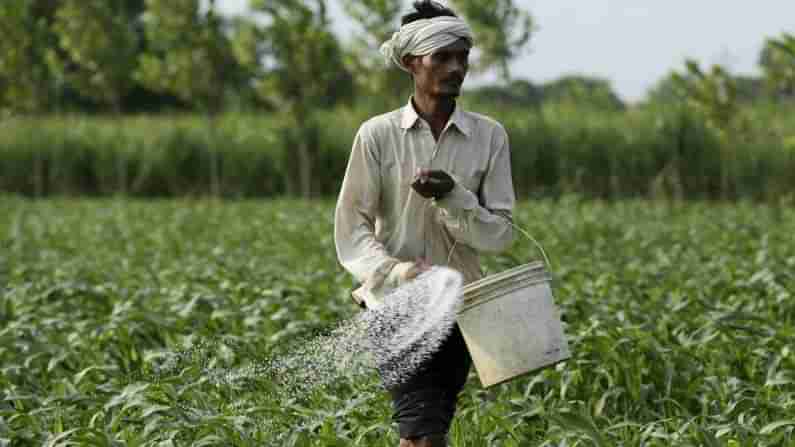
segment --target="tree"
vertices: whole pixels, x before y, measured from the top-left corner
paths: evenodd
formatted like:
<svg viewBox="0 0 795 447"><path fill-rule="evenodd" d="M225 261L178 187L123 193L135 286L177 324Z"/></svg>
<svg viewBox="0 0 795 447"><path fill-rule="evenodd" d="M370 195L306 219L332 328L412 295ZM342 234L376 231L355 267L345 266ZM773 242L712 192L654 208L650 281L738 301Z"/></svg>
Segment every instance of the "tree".
<svg viewBox="0 0 795 447"><path fill-rule="evenodd" d="M21 113L35 113L47 110L57 96L55 79L44 61L47 48L53 44L53 37L49 27L56 0L16 0L0 2L0 70L0 112ZM45 193L46 181L46 157L39 151L35 151L32 178L35 196L40 196Z"/></svg>
<svg viewBox="0 0 795 447"><path fill-rule="evenodd" d="M378 49L385 41L389 40L399 26L399 19L403 2L399 0L341 0L345 12L361 26L363 32L358 34L356 39L351 43L352 51L350 61L357 84L366 94L370 98L384 98L388 104L378 104L389 107L396 106L406 100L413 87L410 76L404 72L388 66Z"/></svg>
<svg viewBox="0 0 795 447"><path fill-rule="evenodd" d="M737 100L744 104L752 103L766 99L769 97L765 87L765 80L759 77L735 75L734 80L736 87Z"/></svg>
<svg viewBox="0 0 795 447"><path fill-rule="evenodd" d="M570 103L580 105L586 105L606 110L623 110L626 106L612 88L610 81L598 78L577 75L563 76L556 80L546 83L542 87L543 101Z"/></svg>
<svg viewBox="0 0 795 447"><path fill-rule="evenodd" d="M264 27L249 26L238 52L254 74L256 92L260 98L270 102L283 111L285 120L283 130L295 147L295 152L288 150L287 155L288 193L310 197L313 192L313 168L320 148L319 125L314 119L314 110L330 107L352 96L352 78L342 65L343 52L329 25L325 0L253 0L251 8L264 15Z"/></svg>
<svg viewBox="0 0 795 447"><path fill-rule="evenodd" d="M672 104L685 101L687 92L683 90L677 81L673 72L660 80L650 89L647 95L646 101L650 103L663 104ZM739 75L734 75L733 80L736 87L736 99L741 103L752 103L758 101L767 99L768 95L763 78ZM687 73L679 76L688 77Z"/></svg>
<svg viewBox="0 0 795 447"><path fill-rule="evenodd" d="M52 28L58 39L59 47L47 49L47 62L52 71L65 81L81 95L90 98L94 101L111 107L114 117L118 119L122 111L122 99L135 84L132 74L137 64L136 57L140 46L139 37L133 26L134 15L141 12L129 9L130 3L124 0L61 0ZM115 155L119 191L125 194L127 187L127 164L125 155L117 151Z"/></svg>
<svg viewBox="0 0 795 447"><path fill-rule="evenodd" d="M713 65L709 71L702 70L698 62L691 60L687 60L685 73L674 72L671 76L687 106L703 116L707 124L716 130L721 142L721 192L725 199L730 192L731 171L737 154L731 148L744 134L743 129L747 124L741 117L737 92L737 82L725 69L718 65Z"/></svg>
<svg viewBox="0 0 795 447"><path fill-rule="evenodd" d="M778 38L767 38L759 59L759 64L763 71L766 84L773 95L777 98L795 98L795 34L784 33Z"/></svg>
<svg viewBox="0 0 795 447"><path fill-rule="evenodd" d="M147 9L144 18L144 27L150 50L140 56L140 66L136 73L136 78L156 91L169 92L211 114L217 113L222 108L225 89L240 83L242 71L233 53L233 39L228 31L222 18L216 13L215 0L209 0L208 8L202 8L200 0L146 0Z"/></svg>
<svg viewBox="0 0 795 447"><path fill-rule="evenodd" d="M543 97L543 93L540 87L525 79L514 79L509 84L488 85L482 86L472 89L467 92L467 98L475 103L505 105L529 108L536 107L541 104Z"/></svg>
<svg viewBox="0 0 795 447"><path fill-rule="evenodd" d="M144 31L149 44L149 50L139 56L139 67L135 73L136 79L146 86L158 92L174 94L182 100L197 107L206 114L213 142L218 142L216 118L222 107L226 88L241 84L243 72L235 56L233 40L223 21L216 11L215 0L211 0L203 9L200 0L146 0L146 11L144 15ZM213 147L210 151L210 163L211 193L216 196L220 195L221 189L217 152Z"/></svg>
<svg viewBox="0 0 795 447"><path fill-rule="evenodd" d="M674 83L687 104L705 116L708 123L721 132L726 133L735 125L738 114L737 87L735 79L722 67L714 64L708 72L703 71L698 62L691 60L686 60L686 73L673 72L672 77Z"/></svg>
<svg viewBox="0 0 795 447"><path fill-rule="evenodd" d="M49 30L48 20L40 14L42 8L52 3L39 0L0 1L0 76L0 109L5 108L14 112L31 113L46 110L54 96L53 91L53 76L44 61L46 50L52 43L52 35Z"/></svg>
<svg viewBox="0 0 795 447"><path fill-rule="evenodd" d="M534 21L529 13L516 6L514 0L450 0L467 20L472 27L476 38L476 51L477 57L472 66L475 72L482 72L496 67L501 80L506 83L510 81L509 63L517 57L529 42L534 30Z"/></svg>
<svg viewBox="0 0 795 447"><path fill-rule="evenodd" d="M672 72L656 82L648 91L646 97L646 102L656 104L670 104L677 103L684 100L683 93L674 79L673 72Z"/></svg>
<svg viewBox="0 0 795 447"><path fill-rule="evenodd" d="M134 28L134 17L141 12L129 9L129 2L125 0L63 0L56 12L53 28L58 39L59 49L52 48L47 51L47 61L52 70L65 80L82 95L102 104L110 106L117 117L121 112L123 96L136 84L132 75L137 65L137 56L140 46L139 36Z"/></svg>

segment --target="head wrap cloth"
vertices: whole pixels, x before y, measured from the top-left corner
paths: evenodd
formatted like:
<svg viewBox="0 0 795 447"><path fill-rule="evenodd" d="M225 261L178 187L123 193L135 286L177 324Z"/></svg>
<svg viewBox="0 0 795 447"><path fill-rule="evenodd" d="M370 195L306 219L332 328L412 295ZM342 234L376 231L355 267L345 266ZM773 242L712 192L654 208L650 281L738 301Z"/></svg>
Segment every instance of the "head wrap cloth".
<svg viewBox="0 0 795 447"><path fill-rule="evenodd" d="M471 28L461 18L446 16L427 19L420 19L402 26L399 31L393 34L392 38L381 46L381 52L387 60L406 72L411 71L403 64L403 57L407 55L426 55L455 42L461 38L467 39L472 46L474 39Z"/></svg>

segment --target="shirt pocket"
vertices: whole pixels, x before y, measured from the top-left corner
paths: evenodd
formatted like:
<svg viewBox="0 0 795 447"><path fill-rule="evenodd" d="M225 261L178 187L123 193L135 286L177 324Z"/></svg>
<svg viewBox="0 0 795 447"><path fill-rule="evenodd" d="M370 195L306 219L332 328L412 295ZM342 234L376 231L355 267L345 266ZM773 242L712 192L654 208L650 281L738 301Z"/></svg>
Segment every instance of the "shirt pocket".
<svg viewBox="0 0 795 447"><path fill-rule="evenodd" d="M453 175L458 179L463 187L477 195L479 193L480 187L489 165L488 155L485 151L477 150L470 145L456 148L456 155L449 166Z"/></svg>
<svg viewBox="0 0 795 447"><path fill-rule="evenodd" d="M476 194L479 194L480 186L486 170L477 166L472 166L466 169L461 169L454 173L456 177L466 189Z"/></svg>

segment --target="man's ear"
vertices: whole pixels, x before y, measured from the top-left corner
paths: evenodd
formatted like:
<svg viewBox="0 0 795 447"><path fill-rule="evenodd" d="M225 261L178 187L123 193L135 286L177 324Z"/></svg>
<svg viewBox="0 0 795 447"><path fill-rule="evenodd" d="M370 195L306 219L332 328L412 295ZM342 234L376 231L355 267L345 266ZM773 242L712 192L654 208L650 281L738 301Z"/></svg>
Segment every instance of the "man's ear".
<svg viewBox="0 0 795 447"><path fill-rule="evenodd" d="M412 74L415 74L415 62L417 59L417 57L412 55L405 55L402 59L403 64L407 67Z"/></svg>

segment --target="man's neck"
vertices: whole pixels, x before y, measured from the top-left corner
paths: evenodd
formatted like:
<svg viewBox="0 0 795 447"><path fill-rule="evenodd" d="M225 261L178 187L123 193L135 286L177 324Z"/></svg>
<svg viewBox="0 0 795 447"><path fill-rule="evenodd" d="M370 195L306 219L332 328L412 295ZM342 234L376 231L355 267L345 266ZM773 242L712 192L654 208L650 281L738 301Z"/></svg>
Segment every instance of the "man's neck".
<svg viewBox="0 0 795 447"><path fill-rule="evenodd" d="M413 105L419 116L429 123L433 134L437 141L454 110L456 105L453 97L443 96L444 97L424 95L415 91L412 101Z"/></svg>

